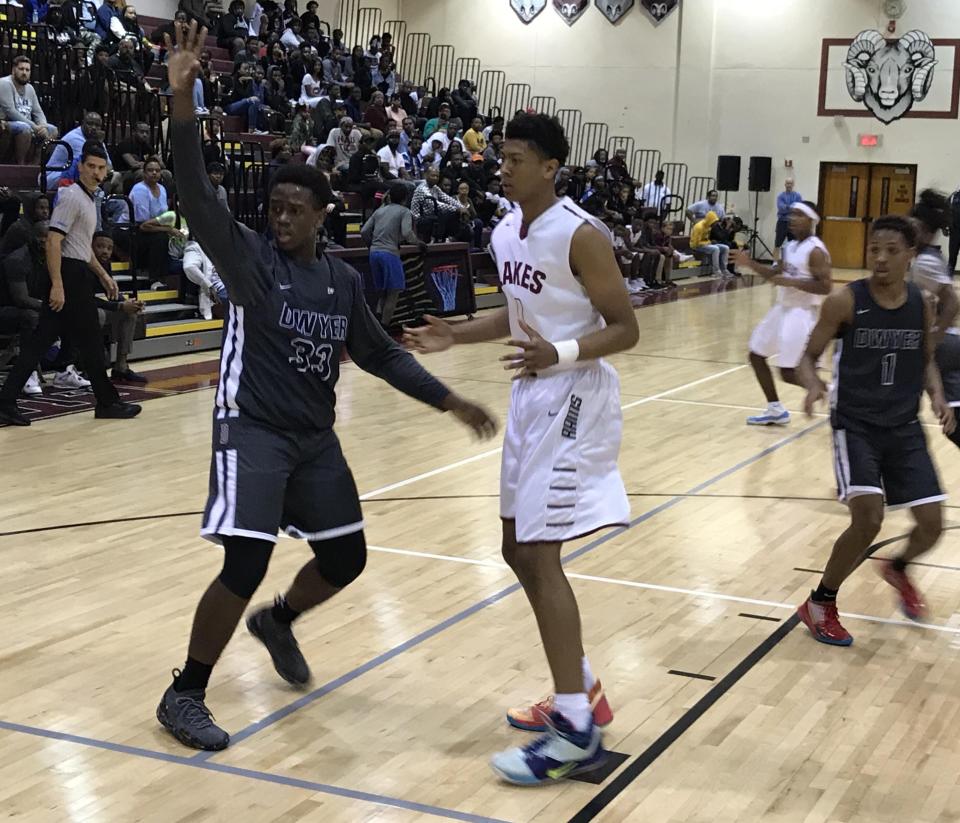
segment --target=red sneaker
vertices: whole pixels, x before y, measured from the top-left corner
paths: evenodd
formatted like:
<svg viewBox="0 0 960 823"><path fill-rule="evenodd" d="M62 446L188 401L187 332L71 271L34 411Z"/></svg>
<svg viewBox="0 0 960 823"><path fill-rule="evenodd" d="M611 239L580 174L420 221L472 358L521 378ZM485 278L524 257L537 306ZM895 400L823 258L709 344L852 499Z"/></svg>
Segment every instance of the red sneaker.
<svg viewBox="0 0 960 823"><path fill-rule="evenodd" d="M507 711L507 719L509 724L516 728L527 731L542 732L547 730L547 719L554 708L554 696L551 695L530 706L512 708ZM588 694L595 725L602 728L610 724L614 717L604 693L602 685L598 679Z"/></svg>
<svg viewBox="0 0 960 823"><path fill-rule="evenodd" d="M808 598L797 610L798 615L808 628L815 639L826 644L842 646L850 646L853 642L853 638L839 622L837 608L835 603L817 603Z"/></svg>
<svg viewBox="0 0 960 823"><path fill-rule="evenodd" d="M882 561L880 573L884 580L897 590L900 596L900 602L901 608L906 617L912 620L922 620L925 614L926 607L922 597L913 585L904 571L897 571L893 566L892 561Z"/></svg>

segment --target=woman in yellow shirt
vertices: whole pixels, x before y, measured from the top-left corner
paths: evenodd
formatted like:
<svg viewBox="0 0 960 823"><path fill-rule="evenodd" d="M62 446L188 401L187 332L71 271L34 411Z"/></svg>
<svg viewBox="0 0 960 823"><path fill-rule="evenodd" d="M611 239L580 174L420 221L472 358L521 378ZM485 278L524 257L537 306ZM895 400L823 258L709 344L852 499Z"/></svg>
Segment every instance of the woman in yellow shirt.
<svg viewBox="0 0 960 823"><path fill-rule="evenodd" d="M487 141L483 134L483 120L479 117L475 117L471 123L471 128L464 133L463 140L465 146L468 152L472 154L482 154L487 147Z"/></svg>

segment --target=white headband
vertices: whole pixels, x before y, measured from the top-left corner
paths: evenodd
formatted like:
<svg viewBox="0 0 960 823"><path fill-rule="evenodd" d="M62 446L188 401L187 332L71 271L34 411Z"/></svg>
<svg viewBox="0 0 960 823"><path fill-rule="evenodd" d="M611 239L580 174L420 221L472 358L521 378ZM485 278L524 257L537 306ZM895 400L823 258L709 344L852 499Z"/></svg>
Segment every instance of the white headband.
<svg viewBox="0 0 960 823"><path fill-rule="evenodd" d="M802 202L799 202L792 205L791 209L800 213L812 220L815 226L819 224L821 218L816 211Z"/></svg>

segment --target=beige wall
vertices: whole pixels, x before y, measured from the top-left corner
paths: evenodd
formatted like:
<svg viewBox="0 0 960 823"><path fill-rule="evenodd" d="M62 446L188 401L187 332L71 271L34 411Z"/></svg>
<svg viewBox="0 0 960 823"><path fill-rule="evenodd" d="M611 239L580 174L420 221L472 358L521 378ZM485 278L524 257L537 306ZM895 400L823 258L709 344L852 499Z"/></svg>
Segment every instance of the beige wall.
<svg viewBox="0 0 960 823"><path fill-rule="evenodd" d="M685 0L681 9L656 29L641 9L635 9L615 28L593 7L571 28L549 6L528 27L522 24L504 0L400 0L400 10L410 30L430 32L434 43L454 44L458 56L478 56L484 68L503 69L509 81L531 83L534 95L555 95L562 107L582 109L585 120L606 120L613 134L632 134L640 147L660 148L665 159L689 163L691 174L714 175L717 154L743 155L743 192L729 196L743 216L752 217L752 198L745 192L748 155L772 155L776 187L792 172L803 195L816 200L820 160L917 163L920 183L951 190L960 185L960 124L955 120L904 120L887 126L872 118L825 119L817 116L821 45L823 37L852 37L865 28L885 29L878 0ZM898 34L918 27L935 38L960 38L960 3L956 0L909 0L907 13L898 25ZM761 195L762 231L772 235L772 195ZM883 134L882 148L859 149L856 136L862 132ZM950 83L949 66L940 64L936 83ZM793 160L793 172L785 169L786 160Z"/></svg>

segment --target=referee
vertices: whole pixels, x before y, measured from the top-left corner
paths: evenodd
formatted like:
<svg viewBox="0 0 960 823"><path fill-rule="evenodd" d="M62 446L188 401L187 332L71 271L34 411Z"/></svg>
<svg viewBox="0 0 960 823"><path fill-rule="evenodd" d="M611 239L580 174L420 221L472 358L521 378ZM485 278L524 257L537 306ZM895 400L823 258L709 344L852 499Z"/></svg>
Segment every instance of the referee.
<svg viewBox="0 0 960 823"><path fill-rule="evenodd" d="M49 300L42 305L38 326L32 336L22 344L19 358L0 391L0 423L24 426L30 425L30 420L20 412L15 401L42 355L58 337L68 337L79 353L81 367L87 372L97 401L95 413L96 418L133 418L142 410L139 405L121 402L119 395L107 376L93 281L89 270L95 273L110 300L118 299L119 291L116 283L92 253L92 240L97 220L94 193L107 176L107 154L99 141L87 141L83 146L79 167L79 180L75 185L60 189L46 245L46 258L50 279Z"/></svg>

